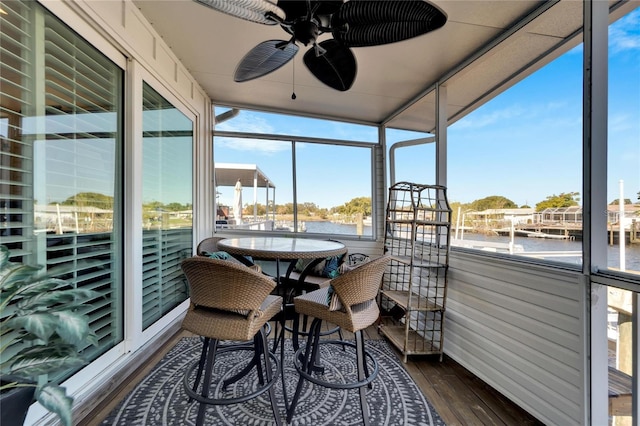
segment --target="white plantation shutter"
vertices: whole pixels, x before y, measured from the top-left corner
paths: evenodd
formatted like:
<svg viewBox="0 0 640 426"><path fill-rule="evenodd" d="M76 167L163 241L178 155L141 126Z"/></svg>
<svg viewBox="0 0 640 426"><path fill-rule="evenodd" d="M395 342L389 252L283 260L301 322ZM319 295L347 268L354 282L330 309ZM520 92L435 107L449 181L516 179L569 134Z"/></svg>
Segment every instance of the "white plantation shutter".
<svg viewBox="0 0 640 426"><path fill-rule="evenodd" d="M12 261L45 266L49 271L65 270L60 276L73 286L95 290L102 295L84 309L100 345L86 348L87 360L93 360L123 339L122 294L122 244L121 240L122 196L121 168L123 71L34 1L2 3L8 14L0 14L0 134L2 146L0 161L0 243L11 249Z"/></svg>
<svg viewBox="0 0 640 426"><path fill-rule="evenodd" d="M143 304L142 308L143 328L146 328L188 298L188 285L180 267L181 260L192 255L192 219L190 207L192 203L192 165L193 123L146 83L143 88L143 285ZM184 206L184 210L176 210L171 204Z"/></svg>

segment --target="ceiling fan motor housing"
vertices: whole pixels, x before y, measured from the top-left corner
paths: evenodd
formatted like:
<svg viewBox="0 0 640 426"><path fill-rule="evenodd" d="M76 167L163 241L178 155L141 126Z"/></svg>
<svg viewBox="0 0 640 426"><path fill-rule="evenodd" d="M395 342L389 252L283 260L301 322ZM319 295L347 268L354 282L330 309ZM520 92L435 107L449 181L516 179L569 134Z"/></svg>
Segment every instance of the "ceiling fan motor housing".
<svg viewBox="0 0 640 426"><path fill-rule="evenodd" d="M319 28L318 22L314 19L302 19L296 21L293 25L293 34L295 39L306 46L310 43L315 43L316 39L320 33Z"/></svg>

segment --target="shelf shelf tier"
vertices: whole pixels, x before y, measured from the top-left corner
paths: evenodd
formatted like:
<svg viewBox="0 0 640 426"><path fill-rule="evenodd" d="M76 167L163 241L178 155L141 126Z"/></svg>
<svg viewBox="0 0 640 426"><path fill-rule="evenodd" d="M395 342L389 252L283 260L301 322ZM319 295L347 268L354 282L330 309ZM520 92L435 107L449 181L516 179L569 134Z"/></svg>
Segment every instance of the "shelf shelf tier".
<svg viewBox="0 0 640 426"><path fill-rule="evenodd" d="M419 294L413 294L408 291L386 290L382 289L381 293L383 297L386 297L405 310L426 311L444 311L444 306L440 303L436 303L434 298L421 297Z"/></svg>
<svg viewBox="0 0 640 426"><path fill-rule="evenodd" d="M382 290L391 294L395 294L390 298L396 298L398 303L406 308L409 302L408 299L411 295L411 308L431 310L430 306L435 305L444 309L446 301L447 277L447 273L448 267L440 264L436 266L428 262L417 262L421 267L412 266L402 262L397 262L393 256L391 261L383 278L383 283Z"/></svg>
<svg viewBox="0 0 640 426"><path fill-rule="evenodd" d="M407 362L408 355L425 355L438 354L442 355L442 351L441 347L442 343L441 333L439 333L436 339L422 336L417 331L410 328L407 329L406 325L398 322L391 318L383 318L379 325L379 331L388 338L390 342L400 350L404 356L403 362Z"/></svg>

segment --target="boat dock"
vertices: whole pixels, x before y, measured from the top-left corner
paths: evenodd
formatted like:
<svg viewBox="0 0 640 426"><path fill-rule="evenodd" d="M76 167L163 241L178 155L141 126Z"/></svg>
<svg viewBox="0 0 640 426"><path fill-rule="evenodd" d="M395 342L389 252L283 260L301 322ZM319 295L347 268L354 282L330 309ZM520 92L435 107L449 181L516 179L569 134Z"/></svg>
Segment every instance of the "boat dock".
<svg viewBox="0 0 640 426"><path fill-rule="evenodd" d="M513 230L514 236L523 236L535 238L542 238L572 240L582 241L582 225L580 221L576 223L554 224L517 224ZM640 244L640 221L633 221L629 227L624 230L627 243L634 244ZM611 224L608 229L608 239L610 245L617 244L619 237L619 226ZM496 234L504 236L509 236L512 231L510 228L501 228L493 230Z"/></svg>

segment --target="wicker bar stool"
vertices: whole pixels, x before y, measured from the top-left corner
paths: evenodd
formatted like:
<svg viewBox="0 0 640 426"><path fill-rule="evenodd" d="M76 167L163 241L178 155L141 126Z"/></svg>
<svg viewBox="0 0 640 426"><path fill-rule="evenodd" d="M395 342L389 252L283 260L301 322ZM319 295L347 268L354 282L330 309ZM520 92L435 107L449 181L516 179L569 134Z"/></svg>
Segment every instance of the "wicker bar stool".
<svg viewBox="0 0 640 426"><path fill-rule="evenodd" d="M280 285L287 289L293 290L292 296L304 294L330 285L331 277L338 274L347 258L347 251L343 253L335 256L312 259L300 259L296 262L291 262L284 276L280 277ZM293 304L291 300L285 298L285 310L289 310L292 312L287 312L287 317L293 319L293 329L286 329L294 334L292 337L294 350L299 349L299 336L308 336L307 323L308 317L303 315L301 328L299 322L300 318L295 314ZM330 335L336 333L338 334L340 340L344 340L340 327L334 327L333 329L320 332L322 336ZM329 239L326 241L331 241L341 243L341 241Z"/></svg>
<svg viewBox="0 0 640 426"><path fill-rule="evenodd" d="M189 284L191 304L181 325L184 329L204 337L201 358L189 367L183 379L186 392L190 397L200 402L196 425L203 425L207 404L224 405L241 403L268 392L276 424L280 425L281 421L273 386L276 382L279 365L279 359L268 350L265 325L270 319L280 312L282 305L282 298L270 294L276 285L270 278L250 268L224 260L196 256L184 260L181 265ZM239 374L223 382L223 388L240 379L256 367L259 385L252 387L252 392L231 398L213 398L209 397L212 374L216 353L235 350L252 350L254 354L249 363ZM253 341L252 347L245 344L217 345L222 340L245 342ZM197 372L193 383L189 383L193 372L197 367ZM203 370L205 379L200 387ZM264 358L264 372L261 366Z"/></svg>
<svg viewBox="0 0 640 426"><path fill-rule="evenodd" d="M361 265L333 279L330 286L294 298L295 309L297 313L307 315L314 318L310 330L310 336L305 347L298 349L294 357L294 365L300 376L291 404L287 411L287 423L291 422L305 380L317 385L338 389L350 389L359 388L361 409L365 426L369 424L368 406L366 400L366 388L376 377L378 370L377 361L365 350L363 330L375 322L380 314L376 300L384 272L390 260L390 256L384 256ZM316 363L320 344L346 344L355 348L357 363L357 381L349 383L335 383L316 377L314 373L317 369ZM321 324L323 319L355 334L355 344L340 341L320 339ZM367 358L372 362L373 369L370 373L367 365Z"/></svg>

